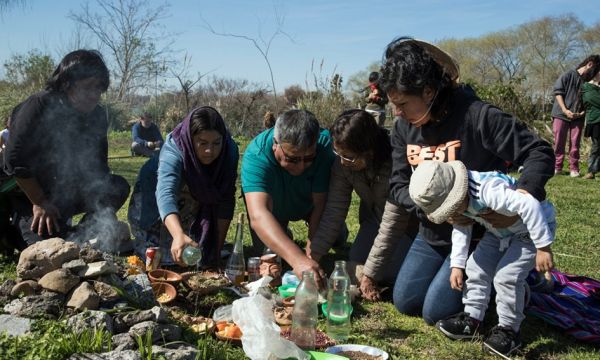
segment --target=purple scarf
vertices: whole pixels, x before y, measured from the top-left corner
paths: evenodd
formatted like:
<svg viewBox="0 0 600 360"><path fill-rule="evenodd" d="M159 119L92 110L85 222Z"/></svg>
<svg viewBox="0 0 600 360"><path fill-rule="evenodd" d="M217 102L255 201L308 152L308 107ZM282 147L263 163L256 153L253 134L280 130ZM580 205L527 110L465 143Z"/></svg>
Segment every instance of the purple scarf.
<svg viewBox="0 0 600 360"><path fill-rule="evenodd" d="M193 109L171 133L175 143L181 151L183 156L183 174L192 196L199 204L199 209L190 229L190 235L199 245L203 253L203 259L210 260L215 260L217 239L217 210L220 202L234 195L235 189L234 185L237 175L236 153L234 144L221 116L214 108L205 106ZM220 154L210 165L202 165L196 157L190 127L192 115L198 111L209 112L215 112L225 131Z"/></svg>

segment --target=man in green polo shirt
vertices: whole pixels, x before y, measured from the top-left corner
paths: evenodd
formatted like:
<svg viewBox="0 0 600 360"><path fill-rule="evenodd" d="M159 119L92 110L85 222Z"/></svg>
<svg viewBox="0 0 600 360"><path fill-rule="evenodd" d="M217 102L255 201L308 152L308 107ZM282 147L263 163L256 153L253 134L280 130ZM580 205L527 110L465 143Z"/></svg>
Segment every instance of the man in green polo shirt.
<svg viewBox="0 0 600 360"><path fill-rule="evenodd" d="M262 242L285 260L299 277L304 270L312 270L315 274L317 281L325 281L325 275L318 263L306 256L305 252L297 246L285 231L289 221L305 220L308 224L309 243L317 228L325 205L331 169L334 159L329 131L320 128L317 118L311 112L303 110L291 110L282 114L277 120L274 128L263 131L251 141L244 153L241 172L242 188L250 221L251 228Z"/></svg>

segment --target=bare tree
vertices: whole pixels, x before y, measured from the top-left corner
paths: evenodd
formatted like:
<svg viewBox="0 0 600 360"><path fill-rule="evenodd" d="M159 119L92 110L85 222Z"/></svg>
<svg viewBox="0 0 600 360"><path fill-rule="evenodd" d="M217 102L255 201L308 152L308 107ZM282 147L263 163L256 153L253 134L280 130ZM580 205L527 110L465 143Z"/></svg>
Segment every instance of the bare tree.
<svg viewBox="0 0 600 360"><path fill-rule="evenodd" d="M185 103L186 113L191 110L190 101L190 96L192 92L193 87L200 82L202 78L203 78L212 72L212 70L204 74L198 73L193 77L189 74L189 69L191 65L191 57L185 54L181 67L177 72L173 70L170 71L171 75L176 78L180 86L181 92L183 94Z"/></svg>
<svg viewBox="0 0 600 360"><path fill-rule="evenodd" d="M168 5L164 4L153 8L144 0L94 0L100 12L93 11L87 2L83 5L80 13L70 13L69 17L77 23L81 24L97 38L101 44L107 48L114 62L114 74L118 83L117 100L122 101L135 89L145 85L152 77L157 76L157 71L164 71L164 67L159 66L163 61L173 41L170 35L158 33L160 21L166 17ZM163 43L163 47L159 47L158 43Z"/></svg>
<svg viewBox="0 0 600 360"><path fill-rule="evenodd" d="M275 31L267 38L265 38L262 33L262 22L259 18L259 28L257 37L252 37L247 35L216 31L203 17L202 20L205 24L205 28L213 34L219 36L236 38L245 40L251 43L257 50L263 58L268 68L272 86L273 95L277 96L273 72L269 56L269 52L274 39L279 36L284 36L294 43L294 39L283 30L285 20L285 16L280 14L277 7L274 7L275 21Z"/></svg>

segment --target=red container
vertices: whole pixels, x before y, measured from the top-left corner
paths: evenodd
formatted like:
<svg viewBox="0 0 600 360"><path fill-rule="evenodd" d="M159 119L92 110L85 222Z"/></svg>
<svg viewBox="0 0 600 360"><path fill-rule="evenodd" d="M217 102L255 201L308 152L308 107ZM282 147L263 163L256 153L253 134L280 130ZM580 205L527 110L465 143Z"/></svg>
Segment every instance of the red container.
<svg viewBox="0 0 600 360"><path fill-rule="evenodd" d="M146 251L146 270L147 272L158 269L158 268L160 264L161 256L161 252L159 247L148 247Z"/></svg>

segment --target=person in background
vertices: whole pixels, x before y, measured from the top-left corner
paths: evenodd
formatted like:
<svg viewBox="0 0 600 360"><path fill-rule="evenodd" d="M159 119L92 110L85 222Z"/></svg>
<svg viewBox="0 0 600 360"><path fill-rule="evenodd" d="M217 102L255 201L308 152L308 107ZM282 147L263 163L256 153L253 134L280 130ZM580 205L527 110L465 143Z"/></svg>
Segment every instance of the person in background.
<svg viewBox="0 0 600 360"><path fill-rule="evenodd" d="M5 155L7 173L13 177L24 194L11 199L13 210L13 221L18 227L24 240L30 245L40 240L55 236L66 238L69 227L66 223L76 214L85 213L83 219L92 220L94 214L112 214L116 222L116 211L126 202L129 192L129 185L123 177L111 174L108 164L108 125L107 112L99 105L100 97L109 87L109 72L100 54L93 50L77 50L65 55L47 82L46 89L31 96L21 104L12 121L10 139Z"/></svg>
<svg viewBox="0 0 600 360"><path fill-rule="evenodd" d="M401 37L391 42L386 48L379 83L386 92L397 116L391 138L393 167L390 179L390 200L419 218L419 230L398 273L393 292L394 305L403 314L420 314L429 325L461 311L461 292L451 289L448 279L450 275L451 224L433 224L410 198L408 189L412 172L424 161L444 161L461 160L467 168L477 171L506 171L506 162L525 167L515 188L527 192L540 201L545 199L544 185L553 174L554 156L550 145L539 138L513 116L479 99L471 88L459 82L459 69L452 57L434 45L407 37ZM495 227L507 227L518 219L492 212L482 216ZM475 226L472 238L479 239L483 234L483 228ZM471 221L463 217L452 220L458 224Z"/></svg>
<svg viewBox="0 0 600 360"><path fill-rule="evenodd" d="M152 157L141 167L128 210L128 217L136 244L135 248L137 253L143 257L148 247L160 247L163 254L162 263L168 265L175 263L183 264L181 258L183 249L188 246L200 247L202 251L202 265L219 267L220 255L235 207L235 187L239 154L237 145L232 138L220 114L212 107L205 106L193 109L179 125L168 135L159 157Z"/></svg>
<svg viewBox="0 0 600 360"><path fill-rule="evenodd" d="M574 69L569 70L560 76L555 83L553 92L555 99L551 114L553 121L554 148L555 160L555 174L562 174L567 136L569 136L570 141L569 150L569 168L571 177L579 177L579 162L580 154L579 150L581 137L584 124L584 117L585 113L581 97L581 89L582 83L590 81L600 69L600 55L590 55Z"/></svg>
<svg viewBox="0 0 600 360"><path fill-rule="evenodd" d="M8 143L10 127L11 120L11 116L6 117L5 125L5 129L3 129L0 133L0 153L5 149Z"/></svg>
<svg viewBox="0 0 600 360"><path fill-rule="evenodd" d="M387 201L389 194L389 179L392 167L390 139L387 131L376 124L368 112L356 109L344 111L330 127L336 161L333 165L326 205L317 230L306 252L314 261L320 261L333 245L343 230L354 191L359 196L360 202L358 218L360 226L349 253L348 271L352 278L360 279L362 268L372 248L376 237L381 238L380 242L389 243L391 247L398 245L395 252L386 264L371 263L365 269L371 279L376 279L390 285L394 282L399 268L413 238L404 235L410 215L405 210ZM364 296L373 295L374 288ZM355 270L358 266L358 275Z"/></svg>
<svg viewBox="0 0 600 360"><path fill-rule="evenodd" d="M371 114L375 119L378 125L382 127L384 126L386 117L386 109L385 107L388 102L387 96L385 92L378 84L379 76L379 72L371 72L369 76L369 84L366 89L368 93L367 96L367 104L365 110Z"/></svg>
<svg viewBox="0 0 600 360"><path fill-rule="evenodd" d="M265 129L269 129L273 127L274 127L276 120L275 116L272 111L268 111L264 114L263 121L263 125Z"/></svg>
<svg viewBox="0 0 600 360"><path fill-rule="evenodd" d="M483 343L485 350L507 358L521 347L520 326L524 318L527 276L534 267L541 273L549 271L554 267L551 245L554 240L556 226L554 206L548 201L539 202L531 195L515 190L516 179L498 172L480 172L467 170L461 161L440 162L436 161L424 161L417 168L410 179L409 192L411 198L433 223L440 224L460 216L465 216L485 226L486 231L473 253L468 257L473 225L454 224L451 238L452 248L450 260L451 272L449 280L452 289L463 292L464 311L436 323L436 327L449 338L460 340L476 340L488 306L493 287L496 292L496 311L499 319L498 325L491 329ZM480 216L491 211L512 215L517 215L521 218L509 227L497 228ZM467 277L463 291L463 271Z"/></svg>
<svg viewBox="0 0 600 360"><path fill-rule="evenodd" d="M588 82L583 84L582 90L583 92L582 97L585 110L585 136L591 139L592 145L588 161L588 173L582 178L587 179L594 179L596 173L600 171L600 67L599 67L593 78Z"/></svg>
<svg viewBox="0 0 600 360"><path fill-rule="evenodd" d="M242 189L252 232L253 243L256 250L260 252L265 245L288 263L299 278L305 270L313 270L317 282L321 287L325 286L326 275L317 262L309 257L305 253L291 238L286 232L289 221L305 220L308 225L308 233L307 248L315 235L325 205L334 155L331 149L331 139L328 131L320 128L315 115L305 110L290 110L280 115L272 129L268 129L257 135L250 143L244 153L241 170Z"/></svg>
<svg viewBox="0 0 600 360"><path fill-rule="evenodd" d="M140 117L140 118L132 127L132 137L133 141L131 146L132 154L150 157L157 155L163 143L163 138L157 125L153 122L152 115L148 112L144 112Z"/></svg>

